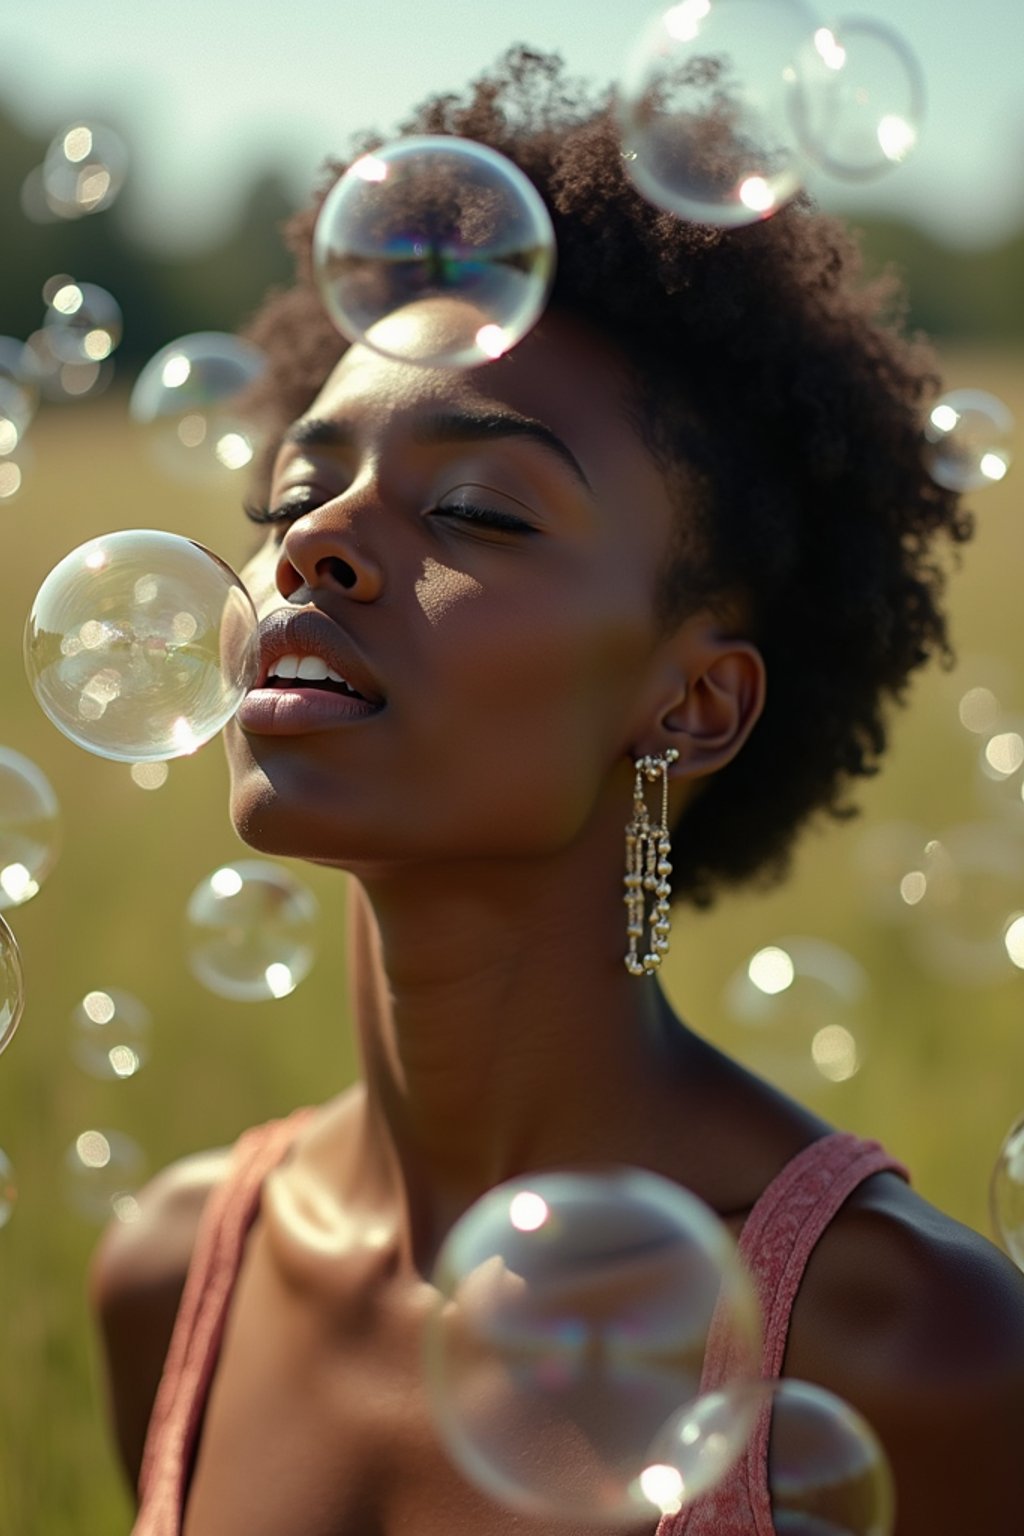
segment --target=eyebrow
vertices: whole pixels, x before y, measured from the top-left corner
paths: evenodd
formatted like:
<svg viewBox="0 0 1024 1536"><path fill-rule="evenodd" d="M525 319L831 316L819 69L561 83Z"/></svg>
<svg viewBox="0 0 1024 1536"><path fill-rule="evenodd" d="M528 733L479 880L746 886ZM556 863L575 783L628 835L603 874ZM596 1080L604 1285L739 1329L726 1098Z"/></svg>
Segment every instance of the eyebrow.
<svg viewBox="0 0 1024 1536"><path fill-rule="evenodd" d="M588 493L592 494L592 486L576 456L562 438L540 421L512 412L460 412L432 415L417 425L413 434L416 441L425 444L471 441L493 441L511 438L522 438L531 441L558 457ZM343 422L314 418L304 418L292 424L284 434L283 442L308 447L348 448L355 445L355 432L351 426Z"/></svg>

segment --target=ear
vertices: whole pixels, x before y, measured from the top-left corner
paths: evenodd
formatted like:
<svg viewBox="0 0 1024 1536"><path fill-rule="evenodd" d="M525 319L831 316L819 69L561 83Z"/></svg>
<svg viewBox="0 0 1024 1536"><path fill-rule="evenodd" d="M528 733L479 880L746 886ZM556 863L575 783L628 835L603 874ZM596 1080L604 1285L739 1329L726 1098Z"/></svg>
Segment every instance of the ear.
<svg viewBox="0 0 1024 1536"><path fill-rule="evenodd" d="M766 672L762 656L752 641L722 632L712 615L704 614L690 618L667 644L666 669L657 722L645 752L662 753L671 746L679 753L672 777L691 779L713 774L732 760L741 749L762 712L766 693Z"/></svg>

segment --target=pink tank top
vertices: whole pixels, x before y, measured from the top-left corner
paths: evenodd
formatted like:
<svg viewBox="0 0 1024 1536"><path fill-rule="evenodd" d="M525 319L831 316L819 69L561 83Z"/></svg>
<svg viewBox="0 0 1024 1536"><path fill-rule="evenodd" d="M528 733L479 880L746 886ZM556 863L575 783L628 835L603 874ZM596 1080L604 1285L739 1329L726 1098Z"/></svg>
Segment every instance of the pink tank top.
<svg viewBox="0 0 1024 1536"><path fill-rule="evenodd" d="M187 1489L204 1409L248 1232L257 1213L263 1179L284 1158L312 1108L247 1131L236 1144L228 1177L210 1197L199 1231L149 1427L140 1478L140 1510L131 1536L180 1536ZM869 1176L888 1170L907 1178L906 1170L878 1145L845 1133L833 1133L809 1145L784 1167L757 1201L741 1232L740 1249L755 1281L765 1320L761 1375L769 1379L781 1373L792 1306L812 1248L845 1200ZM686 1510L660 1520L655 1536L775 1536L767 1478L768 1420L763 1421L727 1481ZM728 1358L711 1337L702 1383L710 1391L728 1375Z"/></svg>

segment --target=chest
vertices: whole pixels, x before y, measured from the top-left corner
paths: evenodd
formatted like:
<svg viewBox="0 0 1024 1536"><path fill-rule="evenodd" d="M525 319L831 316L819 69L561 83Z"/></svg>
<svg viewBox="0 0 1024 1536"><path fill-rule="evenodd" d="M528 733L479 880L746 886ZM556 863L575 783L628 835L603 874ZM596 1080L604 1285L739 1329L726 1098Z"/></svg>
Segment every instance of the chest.
<svg viewBox="0 0 1024 1536"><path fill-rule="evenodd" d="M277 1268L258 1238L249 1251L230 1309L192 1471L182 1536L455 1536L590 1536L590 1527L524 1517L486 1498L453 1467L434 1430L431 1405L421 1366L420 1337L430 1295L426 1286L395 1286L383 1302L380 1293L352 1286L350 1305L325 1309ZM653 1527L646 1523L634 1536L653 1536Z"/></svg>

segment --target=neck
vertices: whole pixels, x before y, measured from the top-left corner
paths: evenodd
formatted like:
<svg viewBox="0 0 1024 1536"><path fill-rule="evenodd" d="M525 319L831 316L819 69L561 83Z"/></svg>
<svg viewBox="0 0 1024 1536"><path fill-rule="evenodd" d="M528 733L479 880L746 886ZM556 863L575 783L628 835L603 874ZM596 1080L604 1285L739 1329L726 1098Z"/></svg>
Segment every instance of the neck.
<svg viewBox="0 0 1024 1536"><path fill-rule="evenodd" d="M543 1168L644 1161L644 1148L669 1091L678 1096L679 1071L688 1040L653 979L633 979L623 966L625 907L592 894L615 886L616 873L584 868L585 859L568 857L556 868L530 865L457 869L354 882L350 912L351 961L366 1086L362 1170L367 1159L394 1193L395 1180L417 1244L428 1243L485 1190L518 1174Z"/></svg>

